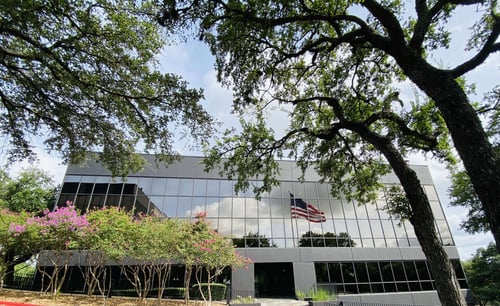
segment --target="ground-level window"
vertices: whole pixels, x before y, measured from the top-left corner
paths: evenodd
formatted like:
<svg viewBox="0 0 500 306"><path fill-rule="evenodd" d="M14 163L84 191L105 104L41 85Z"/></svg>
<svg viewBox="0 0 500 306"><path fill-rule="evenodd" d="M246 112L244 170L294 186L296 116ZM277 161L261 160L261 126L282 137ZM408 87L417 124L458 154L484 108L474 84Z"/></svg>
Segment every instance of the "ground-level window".
<svg viewBox="0 0 500 306"><path fill-rule="evenodd" d="M343 294L376 293L381 292L397 292L418 291L435 290L434 281L427 262L423 260L417 260L413 261L371 261L349 262L315 262L316 279L317 285L330 285L335 284L337 292ZM468 288L465 277L459 260L452 260L461 288Z"/></svg>

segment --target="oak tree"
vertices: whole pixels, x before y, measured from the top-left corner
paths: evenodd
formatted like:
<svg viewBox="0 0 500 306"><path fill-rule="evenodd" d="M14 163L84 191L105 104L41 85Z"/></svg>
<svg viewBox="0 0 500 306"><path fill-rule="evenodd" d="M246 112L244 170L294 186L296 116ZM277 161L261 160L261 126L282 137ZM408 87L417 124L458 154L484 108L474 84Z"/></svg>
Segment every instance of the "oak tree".
<svg viewBox="0 0 500 306"><path fill-rule="evenodd" d="M500 245L500 217L499 196L496 190L500 190L500 159L495 153L479 117L459 79L482 64L492 54L500 50L500 18L498 4L496 0L388 1L365 0L361 1L257 1L187 0L179 1L165 0L163 10L159 18L160 23L173 29L180 27L191 31L196 26L198 37L208 43L216 57L219 79L236 90L237 105L243 105L262 89L269 85L271 97L283 81L291 77L286 68L294 65L295 73L299 74L297 67L310 71L319 67L326 67L341 59L371 60L380 65L380 71L385 72L376 78L365 79L361 69L353 72L352 82L373 82L381 90L390 77L395 83L406 77L411 81L435 103L433 109L442 115L454 144L481 202L497 245ZM447 22L458 8L464 8L474 15L480 16L473 27L471 36L464 47L474 52L473 56L454 67L446 68L438 67L432 63L430 55L449 46L451 37ZM336 87L342 79L332 73L326 82L329 87Z"/></svg>
<svg viewBox="0 0 500 306"><path fill-rule="evenodd" d="M491 159L487 171L498 169L495 156L489 154L491 146L482 128L475 110L470 106L461 83L455 79L476 66L477 60L448 72L432 67L426 60L426 53L447 43L447 34L437 27L446 21L455 5L444 1L432 2L416 1L416 16L406 14L404 3L396 1L379 3L375 1L206 1L164 1L165 7L159 22L172 29L192 30L193 24L197 26L199 37L209 44L215 57L219 81L234 89L234 108L242 117L242 129L240 133L227 132L215 148L211 149L207 163L213 169L226 156L221 173L238 179L236 189L249 188L248 178L260 177L264 184L256 189L257 193L270 190L278 181L279 166L275 158L296 158L302 170L314 167L324 181L331 183L333 194L343 194L363 202L374 200L375 191L381 187L378 178L392 168L400 181L406 196L393 198L391 211L410 221L434 274L439 296L443 305L464 305L452 266L437 234L434 217L426 195L416 174L404 159L410 151L431 152L443 161L451 161L446 132L450 130L458 151L464 160L471 157L463 146L464 136L456 121L467 124L467 132L478 133L474 139L486 155L473 158ZM431 98L420 101L402 101L393 84L409 78ZM278 136L271 128L266 114L272 105L288 113L290 120L287 130ZM482 59L495 50L495 43L487 40ZM494 16L486 14L487 26L495 24ZM489 207L486 195L484 201L485 207ZM449 105L458 102L466 106ZM497 35L493 25L492 36ZM461 114L450 115L455 110ZM466 168L472 164L464 162Z"/></svg>
<svg viewBox="0 0 500 306"><path fill-rule="evenodd" d="M161 72L158 68L157 58L166 42L159 26L155 21L156 11L155 1L146 0L137 1L81 0L73 1L51 0L19 1L7 0L0 2L0 124L3 137L10 140L9 154L12 160L33 157L33 138L40 137L48 150L60 152L65 161L76 163L83 162L90 151L102 152L96 157L116 175L127 175L129 170L138 170L144 162L135 152L140 147L142 151L155 153L167 161L175 154L172 143L175 136L174 129L182 125L184 133L199 141L211 133L212 119L197 102L202 98L201 90L189 88L188 83L174 74Z"/></svg>

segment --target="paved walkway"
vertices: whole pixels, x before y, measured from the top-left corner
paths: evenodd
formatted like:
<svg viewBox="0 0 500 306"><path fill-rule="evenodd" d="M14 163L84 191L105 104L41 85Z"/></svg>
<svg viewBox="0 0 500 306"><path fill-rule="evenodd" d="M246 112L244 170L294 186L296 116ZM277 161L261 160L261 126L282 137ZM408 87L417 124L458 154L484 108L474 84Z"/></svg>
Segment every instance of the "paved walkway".
<svg viewBox="0 0 500 306"><path fill-rule="evenodd" d="M300 301L293 299L274 299L256 298L255 301L261 303L261 306L283 306L287 305L294 306L307 306L309 302L305 301Z"/></svg>

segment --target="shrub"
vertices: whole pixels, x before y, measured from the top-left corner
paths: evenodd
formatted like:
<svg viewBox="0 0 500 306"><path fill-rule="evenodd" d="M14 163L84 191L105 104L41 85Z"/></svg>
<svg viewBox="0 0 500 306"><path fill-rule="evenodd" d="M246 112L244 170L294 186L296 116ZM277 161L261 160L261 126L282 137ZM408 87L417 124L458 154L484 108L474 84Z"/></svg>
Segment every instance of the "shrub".
<svg viewBox="0 0 500 306"><path fill-rule="evenodd" d="M226 286L225 284L215 283L211 283L210 286L212 298L212 300L225 300ZM202 284L197 284L193 285L193 289L195 289L193 293L193 297L200 298L201 298L201 295L199 291L199 287L201 286L202 291L205 298L208 298L208 284L206 283L200 283Z"/></svg>

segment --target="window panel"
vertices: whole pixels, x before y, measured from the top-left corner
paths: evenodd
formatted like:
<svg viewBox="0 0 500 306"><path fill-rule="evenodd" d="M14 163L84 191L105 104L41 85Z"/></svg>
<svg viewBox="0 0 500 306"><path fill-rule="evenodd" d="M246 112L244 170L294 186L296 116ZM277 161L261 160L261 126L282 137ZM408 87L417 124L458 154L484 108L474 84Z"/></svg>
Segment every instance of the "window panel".
<svg viewBox="0 0 500 306"><path fill-rule="evenodd" d="M135 184L130 184L126 183L128 184L117 184L120 185L124 185L122 186L118 186L116 187L122 188L122 194L133 195L137 194L136 193L137 185ZM110 187L111 189L111 186Z"/></svg>
<svg viewBox="0 0 500 306"><path fill-rule="evenodd" d="M290 204L287 200L279 198L270 198L266 201L268 201L270 208L271 217L274 218L283 218L284 216L284 211L288 212L285 216L290 217Z"/></svg>
<svg viewBox="0 0 500 306"><path fill-rule="evenodd" d="M384 282L389 282L394 281L394 277L392 272L391 263L389 262L380 262L380 266L381 270L382 278Z"/></svg>
<svg viewBox="0 0 500 306"><path fill-rule="evenodd" d="M232 202L233 204L232 213L234 218L241 218L245 217L245 210L246 210L245 206L246 206L245 202L245 198L233 198Z"/></svg>
<svg viewBox="0 0 500 306"><path fill-rule="evenodd" d="M143 193L147 194L151 194L151 188L153 179L151 178L146 178L141 177L139 180L138 186L140 187Z"/></svg>
<svg viewBox="0 0 500 306"><path fill-rule="evenodd" d="M171 195L175 196L179 195L180 180L178 179L168 179L167 182L166 195Z"/></svg>
<svg viewBox="0 0 500 306"><path fill-rule="evenodd" d="M109 195L106 197L106 201L105 205L108 206L119 206L120 202L121 195Z"/></svg>
<svg viewBox="0 0 500 306"><path fill-rule="evenodd" d="M433 185L425 185L423 186L429 200L432 201L439 201L438 195Z"/></svg>
<svg viewBox="0 0 500 306"><path fill-rule="evenodd" d="M362 239L363 247L375 247L373 239L368 238L364 238Z"/></svg>
<svg viewBox="0 0 500 306"><path fill-rule="evenodd" d="M256 199L252 198L245 198L245 204L246 218L257 218L258 216L258 203Z"/></svg>
<svg viewBox="0 0 500 306"><path fill-rule="evenodd" d="M379 266L377 262L367 262L366 265L368 272L369 278L371 282L380 282L381 280L381 276Z"/></svg>
<svg viewBox="0 0 500 306"><path fill-rule="evenodd" d="M318 199L317 205L318 209L319 209L325 213L325 217L330 220L333 216L331 209L330 203L328 199L320 199L319 201Z"/></svg>
<svg viewBox="0 0 500 306"><path fill-rule="evenodd" d="M400 283L396 283L397 291L400 292L405 292L409 291L409 288L407 283L406 282L402 282Z"/></svg>
<svg viewBox="0 0 500 306"><path fill-rule="evenodd" d="M354 210L354 207L352 202L348 202L344 201L343 203L343 207L346 220L347 219L355 219L356 217Z"/></svg>
<svg viewBox="0 0 500 306"><path fill-rule="evenodd" d="M377 207L375 203L369 203L365 205L366 207L368 218L374 220L379 219L379 216Z"/></svg>
<svg viewBox="0 0 500 306"><path fill-rule="evenodd" d="M65 184L64 182L62 189L61 188L61 193L69 193L76 194L78 189L79 183L72 183L66 182Z"/></svg>
<svg viewBox="0 0 500 306"><path fill-rule="evenodd" d="M382 238L384 237L382 227L380 221L381 220L370 220L370 224L374 239L375 238Z"/></svg>
<svg viewBox="0 0 500 306"><path fill-rule="evenodd" d="M396 236L394 230L393 225L391 220L381 220L382 227L384 232L384 236L387 238L395 238Z"/></svg>
<svg viewBox="0 0 500 306"><path fill-rule="evenodd" d="M258 202L258 210L259 218L269 218L271 217L269 201L268 197L267 199L266 199L263 198L262 200Z"/></svg>
<svg viewBox="0 0 500 306"><path fill-rule="evenodd" d="M415 265L413 261L406 261L408 262L404 262L404 267L407 277L408 281L417 281L418 279L417 271L415 267Z"/></svg>
<svg viewBox="0 0 500 306"><path fill-rule="evenodd" d="M328 264L326 263L315 263L316 281L316 282L321 283L326 283L330 282L328 275Z"/></svg>
<svg viewBox="0 0 500 306"><path fill-rule="evenodd" d="M375 246L376 247L386 247L386 243L385 239L381 239L383 238L379 239L373 239Z"/></svg>
<svg viewBox="0 0 500 306"><path fill-rule="evenodd" d="M223 234L224 235L228 235L228 236L232 234L231 223L231 219L228 219L223 218L219 219L218 229L219 233Z"/></svg>
<svg viewBox="0 0 500 306"><path fill-rule="evenodd" d="M398 247L398 244L397 239L393 238L386 238L385 240L387 247L392 248Z"/></svg>
<svg viewBox="0 0 500 306"><path fill-rule="evenodd" d="M330 280L331 282L342 283L343 283L341 266L340 263L328 263L328 265Z"/></svg>
<svg viewBox="0 0 500 306"><path fill-rule="evenodd" d="M338 235L342 233L347 233L347 227L344 219L339 219L341 220L334 220L334 225L337 235Z"/></svg>
<svg viewBox="0 0 500 306"><path fill-rule="evenodd" d="M421 291L422 289L420 285L420 282L409 282L410 291Z"/></svg>
<svg viewBox="0 0 500 306"><path fill-rule="evenodd" d="M275 238L283 238L285 237L284 232L283 219L273 219L271 220L272 228L272 237Z"/></svg>
<svg viewBox="0 0 500 306"><path fill-rule="evenodd" d="M308 182L303 183L305 190L305 196L308 202L309 202L314 205L315 205L312 201L316 202L316 200L318 197L316 187L316 183Z"/></svg>
<svg viewBox="0 0 500 306"><path fill-rule="evenodd" d="M252 233L258 233L258 220L256 219L246 219L245 222L245 226L246 232L247 234Z"/></svg>
<svg viewBox="0 0 500 306"><path fill-rule="evenodd" d="M269 239L271 238L271 220L269 219L265 219L259 218L259 234L264 236Z"/></svg>
<svg viewBox="0 0 500 306"><path fill-rule="evenodd" d="M395 283L392 282L388 283L383 283L385 292L395 292L397 291Z"/></svg>
<svg viewBox="0 0 500 306"><path fill-rule="evenodd" d="M318 197L321 199L328 199L330 198L330 194L328 186L328 184L324 184L318 183L320 184L317 184Z"/></svg>
<svg viewBox="0 0 500 306"><path fill-rule="evenodd" d="M286 247L285 240L286 239L278 239L274 238L271 240L274 246L280 248L284 248Z"/></svg>
<svg viewBox="0 0 500 306"><path fill-rule="evenodd" d="M107 193L108 188L108 184L106 183L98 183L94 185L93 195L94 194L98 194L103 195Z"/></svg>
<svg viewBox="0 0 500 306"><path fill-rule="evenodd" d="M294 229L292 233L292 223L291 223L294 219L291 221L291 219L284 219L284 223L283 223L285 230L285 238L294 238L297 236L296 231L295 224L293 227ZM287 241L287 247L291 246L290 245Z"/></svg>
<svg viewBox="0 0 500 306"><path fill-rule="evenodd" d="M358 284L358 287L359 293L371 293L371 289L369 284Z"/></svg>
<svg viewBox="0 0 500 306"><path fill-rule="evenodd" d="M375 284L372 283L371 286L373 294L374 293L382 293L384 292L384 288L382 284L381 283Z"/></svg>
<svg viewBox="0 0 500 306"><path fill-rule="evenodd" d="M245 219L233 218L232 229L232 233L233 237L237 238L241 238L245 235L246 235L245 223Z"/></svg>
<svg viewBox="0 0 500 306"><path fill-rule="evenodd" d="M90 202L90 195L78 195L74 204L76 207L77 208L81 210L87 210Z"/></svg>
<svg viewBox="0 0 500 306"><path fill-rule="evenodd" d="M406 280L405 272L403 267L403 263L398 261L399 262L392 262L392 267L396 282L397 281L406 281L407 279Z"/></svg>
<svg viewBox="0 0 500 306"><path fill-rule="evenodd" d="M206 191L207 196L219 196L219 187L220 181L218 180L207 180Z"/></svg>
<svg viewBox="0 0 500 306"><path fill-rule="evenodd" d="M219 199L219 217L224 218L229 218L232 216L233 210L232 198L231 197L227 197L225 198Z"/></svg>
<svg viewBox="0 0 500 306"><path fill-rule="evenodd" d="M151 187L151 195L165 195L167 180L168 179L162 178L154 178L156 179L152 180Z"/></svg>
<svg viewBox="0 0 500 306"><path fill-rule="evenodd" d="M177 213L176 217L184 217L189 215L192 210L191 204L192 200L192 198L190 197L179 197L178 200L178 204ZM208 214L207 212L207 216L208 218Z"/></svg>
<svg viewBox="0 0 500 306"><path fill-rule="evenodd" d="M199 179L195 179L193 183L193 188L192 195L197 196L206 196L207 184L207 180Z"/></svg>
<svg viewBox="0 0 500 306"><path fill-rule="evenodd" d="M193 179L181 179L180 182L179 195L184 196L192 196L193 194L193 187L194 183Z"/></svg>
<svg viewBox="0 0 500 306"><path fill-rule="evenodd" d="M370 228L369 221L367 220L358 220L358 223L360 231L360 236L363 238L371 238L372 236L371 230Z"/></svg>
<svg viewBox="0 0 500 306"><path fill-rule="evenodd" d="M360 235L358 227L358 222L355 220L346 220L347 229L349 234L351 237L352 238L356 238L360 237Z"/></svg>
<svg viewBox="0 0 500 306"><path fill-rule="evenodd" d="M331 201L331 205L332 213L334 218L338 218L340 219L344 218L342 204L341 200L337 199L332 199Z"/></svg>
<svg viewBox="0 0 500 306"><path fill-rule="evenodd" d="M359 282L367 282L369 281L368 274L366 267L366 263L364 262L359 262L354 264L355 268L357 280Z"/></svg>
<svg viewBox="0 0 500 306"><path fill-rule="evenodd" d="M357 202L355 201L353 205L354 205L356 213L358 219L367 219L368 217L366 209L366 205L362 204L361 205Z"/></svg>
<svg viewBox="0 0 500 306"><path fill-rule="evenodd" d="M92 183L82 183L81 182L80 187L78 192L82 194L91 194L93 189L94 184ZM118 193L121 193L121 189L120 192Z"/></svg>
<svg viewBox="0 0 500 306"><path fill-rule="evenodd" d="M177 216L177 207L178 197L166 197L164 203L164 211L166 215L170 217Z"/></svg>
<svg viewBox="0 0 500 306"><path fill-rule="evenodd" d="M439 202L437 201L429 201L431 206L431 208L435 218L438 219L444 219L445 217L441 206Z"/></svg>
<svg viewBox="0 0 500 306"><path fill-rule="evenodd" d="M348 262L344 263L341 263L342 275L343 275L344 283L354 283L356 282L355 273L354 267L352 263L346 263Z"/></svg>
<svg viewBox="0 0 500 306"><path fill-rule="evenodd" d="M233 181L227 180L222 180L224 181L220 181L220 195L225 197L229 197L233 195Z"/></svg>
<svg viewBox="0 0 500 306"><path fill-rule="evenodd" d="M416 261L415 264L419 278L421 281L426 280L431 280L430 275L427 269L427 265L426 265L425 261Z"/></svg>

